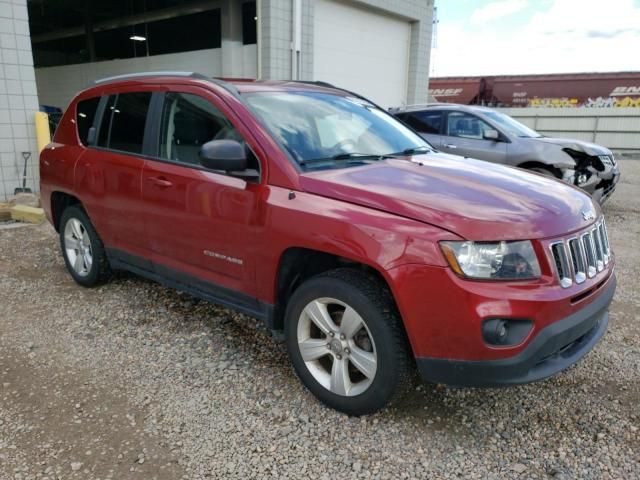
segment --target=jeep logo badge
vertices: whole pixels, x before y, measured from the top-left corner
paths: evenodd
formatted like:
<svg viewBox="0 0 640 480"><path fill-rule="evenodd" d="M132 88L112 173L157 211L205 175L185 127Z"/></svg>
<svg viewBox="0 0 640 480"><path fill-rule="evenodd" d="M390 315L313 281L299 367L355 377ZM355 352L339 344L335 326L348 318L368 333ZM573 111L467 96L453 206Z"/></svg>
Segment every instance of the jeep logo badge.
<svg viewBox="0 0 640 480"><path fill-rule="evenodd" d="M595 220L595 213L592 211L582 211L582 216L585 221Z"/></svg>

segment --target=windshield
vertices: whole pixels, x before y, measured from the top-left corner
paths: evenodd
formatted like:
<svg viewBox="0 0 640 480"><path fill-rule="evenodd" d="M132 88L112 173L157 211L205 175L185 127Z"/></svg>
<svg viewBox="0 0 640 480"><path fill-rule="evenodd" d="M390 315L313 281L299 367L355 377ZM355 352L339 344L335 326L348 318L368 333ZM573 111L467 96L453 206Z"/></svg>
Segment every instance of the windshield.
<svg viewBox="0 0 640 480"><path fill-rule="evenodd" d="M523 138L538 138L543 136L531 128L526 126L507 115L500 112L492 111L484 111L483 114L493 121L505 130L513 135Z"/></svg>
<svg viewBox="0 0 640 480"><path fill-rule="evenodd" d="M284 146L290 155L301 165L328 166L334 167L339 161L342 167L350 164L344 160L351 159L355 163L362 163L367 156L372 156L367 160L375 160L387 155L419 149L430 151L430 147L426 141L391 116L365 100L353 97L345 97L332 94L313 92L268 92L247 94L246 100L255 112Z"/></svg>

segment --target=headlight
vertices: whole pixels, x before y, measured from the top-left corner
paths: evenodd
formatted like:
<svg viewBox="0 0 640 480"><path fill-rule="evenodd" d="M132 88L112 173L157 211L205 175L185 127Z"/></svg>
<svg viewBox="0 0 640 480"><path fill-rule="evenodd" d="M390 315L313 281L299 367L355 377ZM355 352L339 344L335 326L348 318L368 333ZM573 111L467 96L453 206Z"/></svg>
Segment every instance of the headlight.
<svg viewBox="0 0 640 480"><path fill-rule="evenodd" d="M442 241L440 245L446 259L453 270L459 275L471 278L480 279L511 280L531 279L540 277L540 269L531 241L474 242L470 241Z"/></svg>
<svg viewBox="0 0 640 480"><path fill-rule="evenodd" d="M611 156L607 155L598 155L599 158L604 165L614 166L615 164L614 156L612 154Z"/></svg>

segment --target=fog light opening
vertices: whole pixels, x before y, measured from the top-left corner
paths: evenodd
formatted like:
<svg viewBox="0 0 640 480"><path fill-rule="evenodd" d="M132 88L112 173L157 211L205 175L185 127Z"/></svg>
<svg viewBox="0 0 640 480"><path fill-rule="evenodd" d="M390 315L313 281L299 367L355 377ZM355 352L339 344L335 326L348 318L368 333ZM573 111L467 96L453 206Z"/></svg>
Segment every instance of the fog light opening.
<svg viewBox="0 0 640 480"><path fill-rule="evenodd" d="M514 346L520 344L527 336L531 330L533 324L531 320L523 319L509 319L493 318L484 320L482 326L482 333L485 343L492 346Z"/></svg>
<svg viewBox="0 0 640 480"><path fill-rule="evenodd" d="M499 320L496 324L496 329L495 333L496 339L500 343L504 342L504 341L507 337L508 331L507 322L504 320Z"/></svg>

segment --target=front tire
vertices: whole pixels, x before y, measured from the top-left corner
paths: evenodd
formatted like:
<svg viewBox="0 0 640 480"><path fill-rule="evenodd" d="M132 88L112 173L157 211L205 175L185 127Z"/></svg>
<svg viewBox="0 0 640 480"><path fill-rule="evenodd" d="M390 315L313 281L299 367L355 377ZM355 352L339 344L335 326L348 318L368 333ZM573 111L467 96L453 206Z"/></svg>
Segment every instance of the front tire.
<svg viewBox="0 0 640 480"><path fill-rule="evenodd" d="M372 413L383 408L405 392L410 383L411 361L403 327L391 295L386 287L376 278L358 271L349 269L340 269L311 278L304 283L293 294L287 307L285 331L287 347L294 369L305 386L321 401L330 407L350 415L360 415Z"/></svg>
<svg viewBox="0 0 640 480"><path fill-rule="evenodd" d="M65 209L61 218L59 231L62 253L68 271L76 282L85 287L94 287L104 283L111 277L111 271L104 247L87 214L79 206L73 205Z"/></svg>

